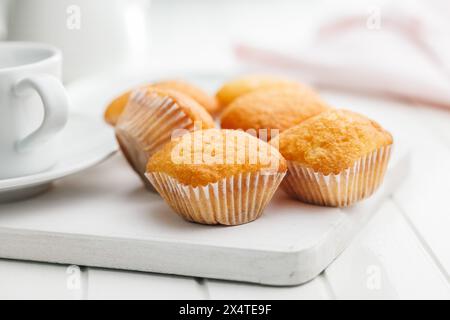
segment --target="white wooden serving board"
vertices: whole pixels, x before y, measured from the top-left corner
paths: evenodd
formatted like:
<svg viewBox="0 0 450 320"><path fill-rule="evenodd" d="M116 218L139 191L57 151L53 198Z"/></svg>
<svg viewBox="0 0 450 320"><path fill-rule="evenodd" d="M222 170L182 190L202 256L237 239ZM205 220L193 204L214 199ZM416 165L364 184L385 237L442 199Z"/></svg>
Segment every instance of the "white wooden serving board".
<svg viewBox="0 0 450 320"><path fill-rule="evenodd" d="M281 286L299 285L312 279L323 271L348 245L362 227L376 211L384 198L388 197L405 176L408 169L409 154L403 143L396 143L385 182L381 189L368 200L347 209L326 208L307 205L287 198L282 191L278 192L261 218L252 223L235 227L204 226L187 222L178 217L157 195L147 192L120 154L97 167L56 183L51 192L36 198L21 202L0 205L0 258L39 261L118 269L122 269L241 281Z"/></svg>
<svg viewBox="0 0 450 320"><path fill-rule="evenodd" d="M0 205L0 257L4 258L155 272L260 283L274 285L297 285L310 280L319 274L342 252L364 223L371 217L381 202L403 177L406 167L406 158L394 158L383 188L367 201L348 209L325 208L306 205L289 199L280 191L260 219L252 223L236 227L223 227L205 226L189 223L181 219L156 195L144 190L139 179L135 177L121 156L118 155L104 164L56 184L52 191L40 197L21 202Z"/></svg>

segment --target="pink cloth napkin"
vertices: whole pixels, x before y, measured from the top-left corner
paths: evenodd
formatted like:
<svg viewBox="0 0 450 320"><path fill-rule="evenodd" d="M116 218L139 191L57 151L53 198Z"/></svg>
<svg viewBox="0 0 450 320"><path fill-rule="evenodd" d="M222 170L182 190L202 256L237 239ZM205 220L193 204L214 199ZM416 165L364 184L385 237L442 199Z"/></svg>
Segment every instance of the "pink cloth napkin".
<svg viewBox="0 0 450 320"><path fill-rule="evenodd" d="M324 25L318 30L314 42L299 52L289 53L243 44L236 46L237 57L247 63L293 72L303 79L316 85L369 93L450 109L450 22L450 2L435 0L426 2L426 9L418 9L408 13L393 9L376 13L371 16L352 15L339 17Z"/></svg>

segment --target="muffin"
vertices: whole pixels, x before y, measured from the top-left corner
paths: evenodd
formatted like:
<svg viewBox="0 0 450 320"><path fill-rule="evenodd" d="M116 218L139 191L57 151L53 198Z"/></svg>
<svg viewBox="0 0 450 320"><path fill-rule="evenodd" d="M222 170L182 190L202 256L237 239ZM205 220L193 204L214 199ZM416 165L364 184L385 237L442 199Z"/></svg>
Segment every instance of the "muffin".
<svg viewBox="0 0 450 320"><path fill-rule="evenodd" d="M330 110L314 117L284 132L274 139L274 145L278 145L281 153L286 159L288 163L288 174L283 184L283 189L292 196L304 202L323 206L342 207L349 206L373 194L382 183L388 164L393 139L390 133L383 129L380 125L364 116L350 111L342 110Z"/></svg>
<svg viewBox="0 0 450 320"><path fill-rule="evenodd" d="M141 87L144 88L154 87L158 88L175 90L188 96L195 100L199 104L203 106L209 113L213 114L217 112L219 108L217 100L213 97L209 95L200 88L187 82L180 80L169 80ZM129 100L132 91L128 91L110 103L105 112L105 121L114 127L117 123L118 119L122 113Z"/></svg>
<svg viewBox="0 0 450 320"><path fill-rule="evenodd" d="M122 113L130 98L132 91L127 91L129 92L124 93L109 104L105 112L104 117L105 121L112 126L114 126L117 124L118 120Z"/></svg>
<svg viewBox="0 0 450 320"><path fill-rule="evenodd" d="M136 91L132 94L115 127L116 136L120 146L125 156L130 164L148 186L148 181L144 176L148 160L153 154L165 144L169 142L174 134L181 130L190 131L196 129L207 129L215 126L214 120L204 108L191 98L177 91L152 87L140 89Z"/></svg>
<svg viewBox="0 0 450 320"><path fill-rule="evenodd" d="M146 175L154 187L171 207L177 213L186 220L202 224L217 225L239 225L253 221L260 217L263 211L277 189L285 175L287 170L286 162L277 150L268 144L242 131L212 129L188 133L172 141L151 157L147 167Z"/></svg>
<svg viewBox="0 0 450 320"><path fill-rule="evenodd" d="M176 90L189 96L192 98L205 108L210 114L214 114L218 112L219 108L219 104L216 98L208 94L202 89L196 86L184 81L180 80L167 80L169 81L164 81L154 84L155 87L170 89Z"/></svg>
<svg viewBox="0 0 450 320"><path fill-rule="evenodd" d="M246 75L248 76L243 76L228 82L217 92L216 96L222 109L227 106L239 97L248 93L259 90L265 90L275 88L298 88L300 87L306 89L307 87L295 81L288 79L275 76L265 75Z"/></svg>
<svg viewBox="0 0 450 320"><path fill-rule="evenodd" d="M268 139L272 137L271 130L277 130L281 132L300 123L305 120L329 109L329 108L315 93L308 89L296 88L278 88L274 89L253 91L238 98L226 108L221 117L221 124L222 128L231 129L253 130L258 137L263 138L262 136L266 130Z"/></svg>

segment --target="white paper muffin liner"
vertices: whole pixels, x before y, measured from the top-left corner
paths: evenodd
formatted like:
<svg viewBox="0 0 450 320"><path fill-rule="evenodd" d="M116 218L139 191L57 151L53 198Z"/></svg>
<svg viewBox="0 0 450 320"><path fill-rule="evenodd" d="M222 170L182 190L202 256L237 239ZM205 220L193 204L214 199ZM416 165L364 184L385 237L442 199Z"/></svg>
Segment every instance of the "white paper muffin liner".
<svg viewBox="0 0 450 320"><path fill-rule="evenodd" d="M172 177L164 173L153 172L145 174L158 192L163 198L173 209L177 213L183 218L189 221L203 224L214 225L241 225L255 220L261 216L264 210L282 181L286 173L277 173L265 174L260 172L252 173L245 173L230 177L205 186L194 187L182 184Z"/></svg>
<svg viewBox="0 0 450 320"><path fill-rule="evenodd" d="M148 188L153 189L144 175L149 158L164 145L170 141L174 131L178 129L192 130L194 127L194 123L172 98L149 93L147 89L141 89L133 92L128 104L120 118L115 128L117 139L122 150L129 163L142 179Z"/></svg>
<svg viewBox="0 0 450 320"><path fill-rule="evenodd" d="M288 161L288 173L282 184L282 188L291 196L303 202L322 206L339 207L346 207L370 196L377 190L382 183L387 169L391 151L391 146L386 146L366 155L360 159L351 167L338 174L331 174L326 176L296 162Z"/></svg>

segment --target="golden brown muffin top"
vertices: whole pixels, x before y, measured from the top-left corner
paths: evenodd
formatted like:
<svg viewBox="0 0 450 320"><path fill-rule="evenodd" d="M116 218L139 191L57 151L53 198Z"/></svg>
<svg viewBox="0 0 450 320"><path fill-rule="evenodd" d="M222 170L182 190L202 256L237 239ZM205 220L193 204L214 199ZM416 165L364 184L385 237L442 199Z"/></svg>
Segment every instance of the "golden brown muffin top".
<svg viewBox="0 0 450 320"><path fill-rule="evenodd" d="M217 93L216 96L222 108L226 107L236 99L245 94L258 90L264 90L272 88L283 88L288 87L295 88L299 87L308 88L298 82L289 79L270 75L246 75L248 76L243 76L230 81L224 84Z"/></svg>
<svg viewBox="0 0 450 320"><path fill-rule="evenodd" d="M264 172L268 173L283 172L287 170L286 162L279 152L270 145L242 131L232 130L209 129L188 133L173 140L152 156L147 166L147 172L157 172L167 174L183 184L195 187L217 182L222 179L243 173Z"/></svg>
<svg viewBox="0 0 450 320"><path fill-rule="evenodd" d="M194 85L182 80L169 80L156 83L153 86L160 88L172 89L178 91L187 95L192 98L205 108L208 112L212 114L216 113L219 109L219 105L217 99L213 97L208 94L202 89Z"/></svg>
<svg viewBox="0 0 450 320"><path fill-rule="evenodd" d="M151 98L152 96L156 95L159 97L170 97L182 110L193 122L201 122L201 128L206 129L213 128L215 127L215 123L211 115L207 112L205 108L189 96L176 90L165 88L149 87L145 89L147 97Z"/></svg>
<svg viewBox="0 0 450 320"><path fill-rule="evenodd" d="M116 98L108 105L106 110L104 116L105 121L112 126L116 125L123 111L129 100L131 93L131 91L127 91L129 92L124 93L120 96Z"/></svg>
<svg viewBox="0 0 450 320"><path fill-rule="evenodd" d="M264 129L277 129L281 132L300 123L309 118L329 109L329 107L311 90L298 87L296 88L280 88L267 90L260 90L249 93L238 98L226 108L221 117L221 124L223 128L232 129L240 129L244 130L253 129L257 130Z"/></svg>
<svg viewBox="0 0 450 320"><path fill-rule="evenodd" d="M360 114L345 110L330 110L314 117L284 132L273 140L279 144L279 149L281 153L287 160L297 162L325 175L334 174L338 174L344 170L353 166L356 161L362 157L382 147L390 145L394 142L390 133L382 128L379 124Z"/></svg>
<svg viewBox="0 0 450 320"><path fill-rule="evenodd" d="M154 87L162 89L168 89L175 90L190 97L206 109L209 113L216 113L219 109L219 105L217 99L214 97L210 96L200 88L187 82L180 80L170 80L144 86L141 88L149 88ZM113 126L117 124L118 120L123 112L130 98L132 91L127 91L112 101L108 106L105 112L104 117L106 122Z"/></svg>

